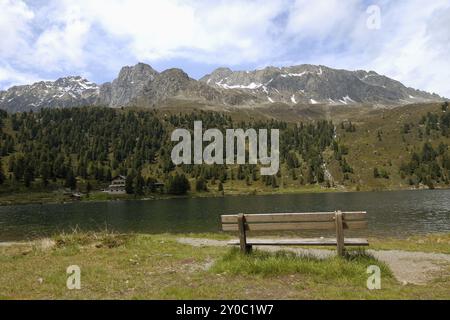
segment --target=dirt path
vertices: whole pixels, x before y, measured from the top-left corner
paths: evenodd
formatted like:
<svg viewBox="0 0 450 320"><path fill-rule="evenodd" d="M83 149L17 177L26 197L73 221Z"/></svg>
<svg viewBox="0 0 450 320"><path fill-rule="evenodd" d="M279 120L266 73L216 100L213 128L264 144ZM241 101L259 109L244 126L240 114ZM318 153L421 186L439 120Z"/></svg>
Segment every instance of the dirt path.
<svg viewBox="0 0 450 320"><path fill-rule="evenodd" d="M428 253L397 250L366 250L377 259L385 263L389 266L397 280L404 284L410 283L415 284L424 284L441 275L446 269L450 263L450 254ZM292 247L268 246L255 246L256 249L269 251L286 250L294 252L299 255L304 254L311 254L319 258L326 258L335 255L335 250L317 249L308 249ZM177 242L198 247L207 246L227 246L227 241L207 239L189 238L178 238Z"/></svg>

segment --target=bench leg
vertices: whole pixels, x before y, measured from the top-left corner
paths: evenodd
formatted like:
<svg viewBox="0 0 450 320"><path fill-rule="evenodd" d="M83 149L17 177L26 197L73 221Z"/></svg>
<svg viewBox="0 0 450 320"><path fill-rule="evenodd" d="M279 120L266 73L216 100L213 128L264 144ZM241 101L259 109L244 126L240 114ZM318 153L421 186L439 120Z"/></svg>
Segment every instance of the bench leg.
<svg viewBox="0 0 450 320"><path fill-rule="evenodd" d="M336 232L337 252L338 256L344 256L345 251L344 244L344 240L343 221L342 213L341 211L337 211L335 215L336 231Z"/></svg>
<svg viewBox="0 0 450 320"><path fill-rule="evenodd" d="M251 252L252 250L252 246L247 244L246 237L245 221L245 217L244 214L239 214L238 217L239 236L240 240L240 249L242 253L247 254Z"/></svg>

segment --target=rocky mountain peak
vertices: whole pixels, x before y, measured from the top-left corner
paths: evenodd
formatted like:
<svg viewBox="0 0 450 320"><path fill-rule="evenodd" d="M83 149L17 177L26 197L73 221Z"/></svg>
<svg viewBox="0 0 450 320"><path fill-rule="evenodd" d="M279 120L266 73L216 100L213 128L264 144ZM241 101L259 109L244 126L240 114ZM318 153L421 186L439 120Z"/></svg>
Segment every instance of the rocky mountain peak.
<svg viewBox="0 0 450 320"><path fill-rule="evenodd" d="M211 86L227 90L240 90L258 96L260 101L271 103L279 102L291 104L327 104L331 105L364 103L390 105L402 104L418 102L435 101L441 99L439 96L409 88L397 81L378 74L373 71L354 71L340 70L318 65L303 64L295 66L278 68L274 67L267 67L261 70L247 71L233 71L221 68L199 80Z"/></svg>
<svg viewBox="0 0 450 320"><path fill-rule="evenodd" d="M53 81L43 81L30 85L13 87L5 91L0 91L0 108L14 112L40 109L44 107L71 107L89 105L97 105L113 107L123 107L133 105L155 107L171 99L184 99L207 102L226 106L269 105L277 102L291 105L308 104L345 105L350 104L372 104L388 106L419 102L442 101L442 98L437 95L407 87L397 81L375 72L362 70L352 71L335 69L320 65L305 64L287 67L277 67L269 66L263 69L250 71L234 71L229 68L219 68L197 81L189 77L183 70L174 68L166 70L160 73L147 64L139 63L135 65L123 67L120 71L117 78L100 86L79 76L64 77Z"/></svg>
<svg viewBox="0 0 450 320"><path fill-rule="evenodd" d="M0 92L0 108L13 112L31 110L38 110L44 107L73 107L87 105L94 103L99 92L99 88L96 84L85 79L79 76L71 76L57 79L56 81L41 81L31 85L15 86L6 91Z"/></svg>
<svg viewBox="0 0 450 320"><path fill-rule="evenodd" d="M150 66L143 63L139 63L134 66L126 66L121 69L117 78L110 83L107 83L101 86L99 97L97 104L106 105L112 107L119 107L128 105L143 94L144 90L149 83L154 80L159 73Z"/></svg>

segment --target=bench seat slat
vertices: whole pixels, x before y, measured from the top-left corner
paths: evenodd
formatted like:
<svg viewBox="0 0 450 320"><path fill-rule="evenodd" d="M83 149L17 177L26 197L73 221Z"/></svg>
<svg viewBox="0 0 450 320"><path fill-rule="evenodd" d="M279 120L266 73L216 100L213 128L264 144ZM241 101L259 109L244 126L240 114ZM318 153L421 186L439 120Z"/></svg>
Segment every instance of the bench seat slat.
<svg viewBox="0 0 450 320"><path fill-rule="evenodd" d="M336 239L328 238L307 238L303 239L247 239L247 244L250 245L260 246L281 245L291 245L322 246L336 246L337 244ZM347 238L343 241L346 246L368 246L369 244L367 239L355 238ZM228 245L239 245L239 240L232 240L228 242Z"/></svg>
<svg viewBox="0 0 450 320"><path fill-rule="evenodd" d="M334 220L329 222L309 222L287 223L246 223L246 231L272 231L303 230L334 230L336 226ZM343 223L344 225L344 229L363 229L367 228L367 221L347 221ZM223 231L238 231L238 224L223 224L222 227Z"/></svg>
<svg viewBox="0 0 450 320"><path fill-rule="evenodd" d="M245 215L246 222L250 223L275 222L303 222L326 221L334 221L335 216L335 212L315 212L313 213L282 213L260 214L251 214ZM343 212L344 221L362 220L366 219L366 212L360 211L362 212ZM237 223L238 215L222 215L221 218L222 223Z"/></svg>

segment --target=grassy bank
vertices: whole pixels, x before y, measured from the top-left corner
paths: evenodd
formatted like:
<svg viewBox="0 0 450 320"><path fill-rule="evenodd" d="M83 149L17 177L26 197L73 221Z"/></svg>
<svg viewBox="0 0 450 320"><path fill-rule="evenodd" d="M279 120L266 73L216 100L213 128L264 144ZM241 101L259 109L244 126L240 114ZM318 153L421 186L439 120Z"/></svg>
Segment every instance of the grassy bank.
<svg viewBox="0 0 450 320"><path fill-rule="evenodd" d="M256 187L250 188L246 186L232 185L224 187L226 191L222 192L212 189L206 192L199 192L193 191L182 196L178 196L166 194L154 193L140 196L134 195L112 195L102 192L93 192L88 195L84 194L80 199L74 199L69 195L62 192L40 192L36 191L30 192L16 192L5 194L0 194L0 206L35 204L81 202L95 202L129 200L154 200L178 198L208 198L228 196L265 195L301 194L312 193L359 192L368 192L368 190L356 190L349 188L326 188L319 185L314 185L299 187L271 188ZM413 190L410 187L395 188L377 191L390 191Z"/></svg>
<svg viewBox="0 0 450 320"><path fill-rule="evenodd" d="M426 285L403 285L394 278L388 267L368 254L361 251L352 252L345 258L334 257L320 260L310 256L296 256L287 252L271 253L256 251L251 256L242 256L238 251L225 247L195 247L177 242L178 235L123 235L103 233L73 233L31 243L0 246L0 298L5 299L157 299L377 299L449 299L450 277L444 275ZM445 252L444 245L449 247L450 235L417 239L378 241L370 248L389 248L435 252ZM366 288L367 275L366 270L369 265L380 265L382 276L382 289L371 291ZM78 265L81 269L81 290L67 290L66 285L67 277L66 270L69 265ZM189 237L225 239L229 237L221 234L189 235Z"/></svg>

